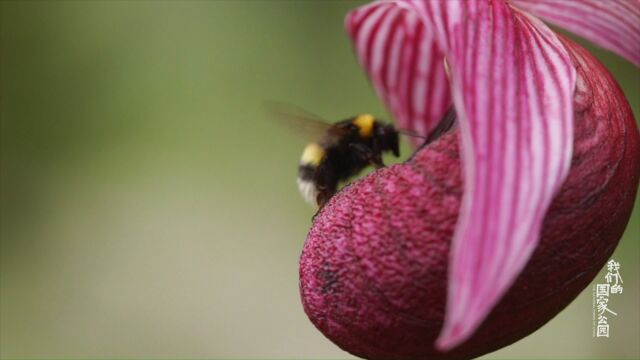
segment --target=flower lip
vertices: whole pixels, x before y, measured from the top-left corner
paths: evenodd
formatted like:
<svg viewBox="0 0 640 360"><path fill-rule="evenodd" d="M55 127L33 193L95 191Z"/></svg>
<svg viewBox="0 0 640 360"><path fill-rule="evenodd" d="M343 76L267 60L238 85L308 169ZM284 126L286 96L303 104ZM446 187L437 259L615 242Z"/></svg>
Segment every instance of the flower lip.
<svg viewBox="0 0 640 360"><path fill-rule="evenodd" d="M356 54L367 71L378 94L392 112L400 127L438 137L439 120L452 103L458 116L464 194L452 241L448 275L448 293L444 326L437 342L438 348L444 351L451 350L472 336L519 275L538 246L543 220L552 201L568 175L573 148L573 102L576 79L575 69L564 43L543 23L531 14L537 14L628 57L637 64L640 51L611 39L620 33L622 39L640 39L640 20L640 9L640 3L619 1L610 9L599 9L595 0L586 0L584 9L554 0L473 0L461 2L424 1L414 2L397 0L372 3L351 12L346 20L347 29L355 44ZM582 27L578 17L587 14L593 22ZM610 35L598 30L605 23ZM371 225L369 236L378 236ZM443 63L449 63L449 77ZM412 191L419 192L419 181ZM394 183L384 185L393 189ZM618 26L613 20L622 20Z"/></svg>
<svg viewBox="0 0 640 360"><path fill-rule="evenodd" d="M444 354L433 347L443 324L447 286L447 270L452 236L459 214L462 185L458 129L421 148L410 161L379 170L345 188L335 196L315 219L300 259L300 290L305 312L321 332L346 351L369 359L455 359L476 357L501 348L535 331L563 309L588 285L611 254L629 219L640 174L640 137L630 109L622 93L605 69L585 50L561 38L576 66L580 85L574 101L584 102L576 108L574 148L571 172L545 218L541 239L525 269L487 318L468 340Z"/></svg>
<svg viewBox="0 0 640 360"><path fill-rule="evenodd" d="M389 60L367 61L362 61L371 74L377 89L393 110L394 99L407 98L405 110L396 112L398 118L411 114L424 118L425 90L435 95L450 88L460 127L465 195L453 241L446 323L438 343L440 348L449 349L468 338L500 299L522 269L536 245L543 217L553 197L568 173L572 139L572 101L575 82L575 71L564 48L555 35L541 22L508 6L502 1L472 1L468 2L405 2L377 3L366 18L355 13L347 23L361 59L381 53L388 54ZM395 62L407 64L407 70L395 75L409 86L403 91L391 86L394 77L385 66ZM405 36L414 52L388 52L388 41ZM450 69L451 83L424 82L438 77L446 79L445 57ZM427 128L430 133L437 127L438 121L427 117ZM449 97L439 96L440 101L448 101Z"/></svg>

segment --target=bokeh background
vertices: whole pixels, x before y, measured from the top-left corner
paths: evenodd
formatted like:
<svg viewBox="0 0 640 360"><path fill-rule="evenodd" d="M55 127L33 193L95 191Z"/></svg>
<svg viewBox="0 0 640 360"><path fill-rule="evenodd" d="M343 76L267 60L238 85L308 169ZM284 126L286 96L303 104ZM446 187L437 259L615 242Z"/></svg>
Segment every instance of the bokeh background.
<svg viewBox="0 0 640 360"><path fill-rule="evenodd" d="M70 357L351 358L322 336L305 317L298 295L298 258L314 211L299 198L295 184L296 166L303 141L266 120L260 104L267 99L288 101L335 120L364 111L386 116L355 59L343 28L344 14L362 1L199 1L195 2L93 1L1 1L0 6L0 117L1 121L0 250L0 357ZM491 354L487 358L564 358L639 357L640 212L637 206L614 258L620 262L625 291L609 303L619 316L611 320L611 339L592 339L591 288L587 288L575 302L541 330L514 345ZM590 46L618 79L639 117L640 74L630 63Z"/></svg>

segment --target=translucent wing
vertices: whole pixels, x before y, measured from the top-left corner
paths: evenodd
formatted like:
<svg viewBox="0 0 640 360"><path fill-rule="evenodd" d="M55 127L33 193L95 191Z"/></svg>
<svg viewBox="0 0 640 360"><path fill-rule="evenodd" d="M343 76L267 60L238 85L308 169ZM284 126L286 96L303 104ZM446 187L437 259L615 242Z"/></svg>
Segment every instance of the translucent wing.
<svg viewBox="0 0 640 360"><path fill-rule="evenodd" d="M304 136L306 140L321 140L329 143L337 141L343 136L349 133L352 129L350 119L345 120L334 123L330 123L322 118L299 107L291 104L271 101L267 101L262 104L272 120L299 136ZM397 129L401 135L426 139L430 138L429 137L404 129Z"/></svg>
<svg viewBox="0 0 640 360"><path fill-rule="evenodd" d="M326 121L320 117L294 105L278 102L269 101L264 103L264 107L267 113L273 121L288 129L298 136L304 136L306 140L317 140L325 137L333 132L336 125Z"/></svg>

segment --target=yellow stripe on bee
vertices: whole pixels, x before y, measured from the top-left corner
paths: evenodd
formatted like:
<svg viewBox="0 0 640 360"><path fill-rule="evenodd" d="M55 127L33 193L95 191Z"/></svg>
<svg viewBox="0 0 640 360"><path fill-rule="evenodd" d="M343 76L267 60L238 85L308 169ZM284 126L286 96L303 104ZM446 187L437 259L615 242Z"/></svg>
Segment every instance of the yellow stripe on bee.
<svg viewBox="0 0 640 360"><path fill-rule="evenodd" d="M368 114L360 114L353 120L353 124L359 128L359 135L365 138L372 136L375 119L372 115Z"/></svg>
<svg viewBox="0 0 640 360"><path fill-rule="evenodd" d="M301 160L301 164L306 164L318 166L319 165L324 156L325 152L323 148L319 145L315 143L309 143L305 148L302 155Z"/></svg>

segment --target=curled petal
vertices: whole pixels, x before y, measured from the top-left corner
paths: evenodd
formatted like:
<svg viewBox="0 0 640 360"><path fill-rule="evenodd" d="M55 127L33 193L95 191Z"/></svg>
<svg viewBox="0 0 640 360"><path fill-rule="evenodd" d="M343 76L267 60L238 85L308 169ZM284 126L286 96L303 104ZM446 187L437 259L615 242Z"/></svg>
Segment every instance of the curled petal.
<svg viewBox="0 0 640 360"><path fill-rule="evenodd" d="M564 47L550 29L539 20L511 8L502 0L458 1L387 2L362 8L349 16L347 23L355 39L358 52L376 84L381 80L374 65L376 52L366 47L376 43L372 39L384 38L390 28L378 24L386 17L394 16L409 19L416 16L430 35L421 41L440 48L430 54L445 54L451 66L452 94L460 125L464 186L464 195L452 245L445 324L437 344L441 350L451 349L471 335L501 298L521 271L538 243L542 221L555 194L567 176L570 163L573 137L572 118L572 101L575 82L575 70ZM362 38L356 24L370 24ZM406 93L399 93L400 102L410 103Z"/></svg>
<svg viewBox="0 0 640 360"><path fill-rule="evenodd" d="M640 67L640 0L584 0L578 1L556 0L512 0L513 4L556 25L566 29L622 56Z"/></svg>
<svg viewBox="0 0 640 360"><path fill-rule="evenodd" d="M575 70L565 49L557 37L541 21L514 10L501 0L459 2L426 2L417 8L425 21L437 29L437 38L451 62L454 102L459 115L463 161L464 194L459 221L454 234L449 275L449 286L445 324L436 345L444 351L469 338L501 298L524 267L538 242L543 218L554 196L566 178L570 165L573 138L572 117L573 111L572 102L575 83Z"/></svg>
<svg viewBox="0 0 640 360"><path fill-rule="evenodd" d="M447 78L444 68L444 58L433 38L431 33L419 19L417 14L406 10L390 2L376 2L353 11L346 17L346 29L354 42L357 55L362 65L367 71L377 93L390 110L400 127L426 135L434 129L443 115L451 104L451 97Z"/></svg>

